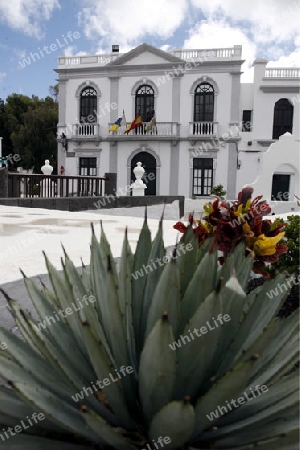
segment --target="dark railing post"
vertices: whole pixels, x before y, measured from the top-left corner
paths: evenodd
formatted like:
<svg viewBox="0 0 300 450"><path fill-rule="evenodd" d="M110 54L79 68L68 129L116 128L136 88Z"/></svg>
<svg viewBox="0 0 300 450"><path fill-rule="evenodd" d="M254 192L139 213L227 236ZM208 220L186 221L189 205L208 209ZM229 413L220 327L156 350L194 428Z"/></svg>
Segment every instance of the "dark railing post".
<svg viewBox="0 0 300 450"><path fill-rule="evenodd" d="M104 175L106 179L105 182L105 190L104 195L115 195L115 194L117 187L117 174L115 173L105 173ZM103 191L101 194L103 195Z"/></svg>
<svg viewBox="0 0 300 450"><path fill-rule="evenodd" d="M7 198L8 196L8 169L6 168L0 168L0 198Z"/></svg>

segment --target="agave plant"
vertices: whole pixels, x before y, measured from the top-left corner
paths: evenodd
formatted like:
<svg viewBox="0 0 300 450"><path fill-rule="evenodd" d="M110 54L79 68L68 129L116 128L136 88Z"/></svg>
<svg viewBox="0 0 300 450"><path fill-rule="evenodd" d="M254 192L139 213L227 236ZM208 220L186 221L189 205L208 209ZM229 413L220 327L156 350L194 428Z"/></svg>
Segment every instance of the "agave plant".
<svg viewBox="0 0 300 450"><path fill-rule="evenodd" d="M58 320L44 327L15 301L5 295L23 339L0 327L0 342L5 342L7 347L0 351L0 375L5 382L0 388L0 443L2 450L60 450L115 449L120 450L149 449L253 449L296 449L298 418L297 372L291 370L297 361L298 318L295 313L283 320L275 316L288 292L281 290L271 298L266 294L284 282L284 274L268 281L247 296L244 292L253 262L251 255L246 257L244 244L239 244L220 269L217 262L217 252L208 240L200 247L191 227L175 248L169 262L163 259L166 253L162 235L162 220L153 243L145 218L134 255L125 235L120 266L116 265L103 229L99 242L93 230L92 237L90 266L77 270L65 251L61 275L45 257L52 289L38 287L24 275L25 285L41 321L55 313ZM263 384L268 390L218 417L216 413L218 408ZM17 425L32 417L34 413L43 414L45 418L13 434L9 430L16 430ZM85 305L80 300L92 294L95 302ZM209 332L203 333L204 324L212 325ZM115 382L104 383L113 373ZM194 329L200 329L200 336L191 335ZM78 307L70 314L66 311L73 305ZM216 319L221 315L228 320L221 323ZM64 319L58 315L59 309L66 313ZM179 252L189 245L190 251ZM131 276L139 271L141 276Z"/></svg>

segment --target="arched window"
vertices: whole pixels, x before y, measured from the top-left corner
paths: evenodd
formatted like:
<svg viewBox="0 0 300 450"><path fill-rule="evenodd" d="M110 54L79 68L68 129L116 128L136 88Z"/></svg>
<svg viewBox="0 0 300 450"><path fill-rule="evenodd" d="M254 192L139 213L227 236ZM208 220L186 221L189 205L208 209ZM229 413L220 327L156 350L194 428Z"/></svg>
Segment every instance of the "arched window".
<svg viewBox="0 0 300 450"><path fill-rule="evenodd" d="M293 106L288 99L282 98L275 103L274 111L273 126L273 132L272 139L278 139L282 135L287 132L292 133L293 121Z"/></svg>
<svg viewBox="0 0 300 450"><path fill-rule="evenodd" d="M154 91L152 87L148 85L142 85L136 90L135 101L135 115L141 114L143 122L149 122L152 118L152 113L154 110Z"/></svg>
<svg viewBox="0 0 300 450"><path fill-rule="evenodd" d="M213 122L214 116L214 89L212 85L208 83L203 82L197 86L194 92L194 122Z"/></svg>
<svg viewBox="0 0 300 450"><path fill-rule="evenodd" d="M86 87L86 88L82 90L80 97L80 122L83 123L92 123L97 121L97 93L95 89L90 87Z"/></svg>

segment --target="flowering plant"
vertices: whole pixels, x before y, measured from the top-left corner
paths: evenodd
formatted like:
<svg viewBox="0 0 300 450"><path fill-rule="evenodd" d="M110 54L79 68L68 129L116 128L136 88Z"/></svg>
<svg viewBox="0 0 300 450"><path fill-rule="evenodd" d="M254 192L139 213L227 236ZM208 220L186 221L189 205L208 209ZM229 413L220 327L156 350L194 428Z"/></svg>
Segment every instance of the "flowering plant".
<svg viewBox="0 0 300 450"><path fill-rule="evenodd" d="M253 271L266 277L270 276L266 269L266 263L272 263L277 262L280 256L288 251L288 247L280 242L285 234L283 229L286 225L278 221L264 220L263 216L270 213L271 209L267 202L259 196L251 200L251 196L253 192L253 187L245 187L238 195L238 200L233 202L228 202L216 197L213 203L208 203L204 205L204 217L200 220L195 220L192 214L189 215L189 222L193 227L193 231L197 235L200 246L209 236L213 238L213 247L224 253L219 259L222 264L228 254L232 252L237 245L243 240L246 244L246 249L247 253L251 253L254 259ZM173 227L184 234L188 228L183 222L177 222Z"/></svg>

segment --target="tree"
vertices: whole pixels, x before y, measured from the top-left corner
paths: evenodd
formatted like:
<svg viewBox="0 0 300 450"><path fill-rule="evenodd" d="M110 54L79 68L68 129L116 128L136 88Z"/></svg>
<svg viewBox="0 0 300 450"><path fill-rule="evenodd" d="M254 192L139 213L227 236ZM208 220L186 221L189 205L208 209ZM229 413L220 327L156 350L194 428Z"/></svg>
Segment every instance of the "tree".
<svg viewBox="0 0 300 450"><path fill-rule="evenodd" d="M58 100L59 89L59 85L57 83L56 85L52 85L49 87L49 91L50 95L54 100L55 101L57 102Z"/></svg>
<svg viewBox="0 0 300 450"><path fill-rule="evenodd" d="M46 159L50 159L53 166L56 168L56 159L57 147L56 134L58 118L58 104L56 100L50 97L44 99L40 99L36 96L29 97L18 94L13 94L6 98L6 103L0 99L0 136L3 137L3 155L5 156L11 153L20 155L21 159L18 164L25 169L33 169L35 172L40 173L40 169Z"/></svg>
<svg viewBox="0 0 300 450"><path fill-rule="evenodd" d="M11 136L15 152L21 155L22 166L26 169L32 169L36 173L40 173L40 169L44 164L45 159L49 159L54 167L56 167L56 160L57 146L56 135L58 112L58 104L51 98L47 96L45 100L41 100L36 97L32 101L30 108L23 114L23 123L17 132L13 132Z"/></svg>

